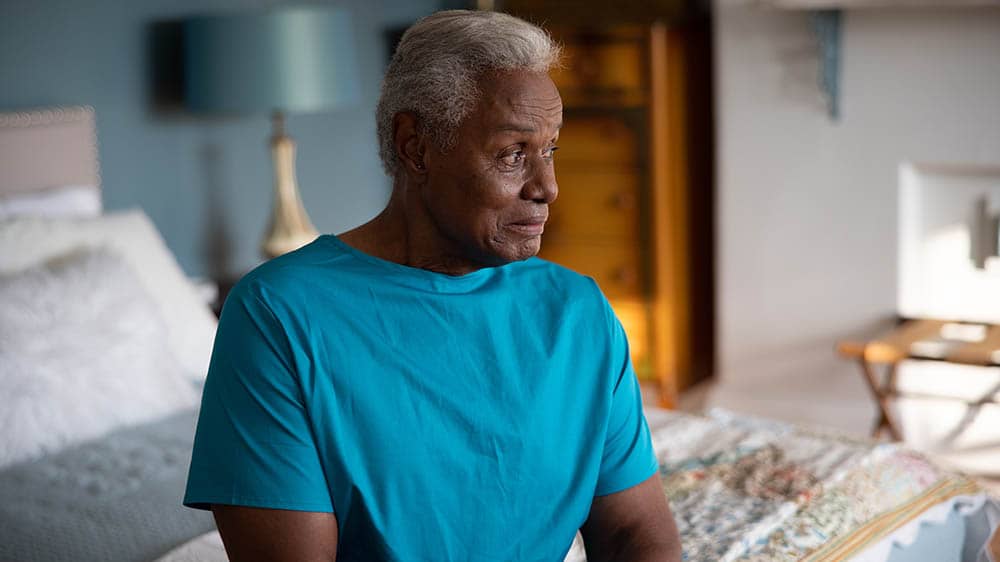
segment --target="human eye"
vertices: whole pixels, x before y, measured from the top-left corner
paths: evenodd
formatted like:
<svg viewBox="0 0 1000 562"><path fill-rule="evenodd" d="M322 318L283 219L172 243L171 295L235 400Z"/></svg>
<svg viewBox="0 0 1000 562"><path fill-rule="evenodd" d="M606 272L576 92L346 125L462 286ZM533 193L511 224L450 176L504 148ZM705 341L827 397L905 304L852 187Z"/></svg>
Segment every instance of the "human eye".
<svg viewBox="0 0 1000 562"><path fill-rule="evenodd" d="M499 158L501 165L509 169L515 169L523 163L525 156L524 150L518 147L509 150L502 153Z"/></svg>
<svg viewBox="0 0 1000 562"><path fill-rule="evenodd" d="M546 149L543 153L543 158L550 160L554 158L554 154L560 147L553 145Z"/></svg>

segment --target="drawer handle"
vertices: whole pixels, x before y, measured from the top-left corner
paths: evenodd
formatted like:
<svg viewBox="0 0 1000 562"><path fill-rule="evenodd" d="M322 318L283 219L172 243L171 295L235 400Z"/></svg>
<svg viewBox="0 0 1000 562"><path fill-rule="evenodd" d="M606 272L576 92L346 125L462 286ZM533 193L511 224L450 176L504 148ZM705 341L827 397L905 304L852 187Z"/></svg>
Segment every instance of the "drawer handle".
<svg viewBox="0 0 1000 562"><path fill-rule="evenodd" d="M611 206L616 209L625 211L634 209L636 200L634 194L621 192L618 192L613 195L611 199Z"/></svg>
<svg viewBox="0 0 1000 562"><path fill-rule="evenodd" d="M600 76L601 68L597 62L590 57L582 57L578 62L576 69L578 75L583 83L590 84L597 82Z"/></svg>
<svg viewBox="0 0 1000 562"><path fill-rule="evenodd" d="M611 278L618 283L624 285L633 285L636 281L638 276L633 268L623 266L616 269Z"/></svg>

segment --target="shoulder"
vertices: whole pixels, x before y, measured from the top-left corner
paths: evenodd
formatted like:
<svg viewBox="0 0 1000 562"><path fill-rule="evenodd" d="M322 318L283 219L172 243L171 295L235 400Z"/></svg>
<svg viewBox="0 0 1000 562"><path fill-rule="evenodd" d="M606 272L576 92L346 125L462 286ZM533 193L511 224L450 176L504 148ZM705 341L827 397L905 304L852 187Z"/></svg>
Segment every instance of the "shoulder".
<svg viewBox="0 0 1000 562"><path fill-rule="evenodd" d="M227 298L241 301L249 305L260 304L273 309L281 309L307 299L310 287L321 281L321 277L337 278L333 275L325 275L332 269L337 269L337 263L345 257L334 245L327 244L322 236L316 240L296 250L269 260L259 265L243 276L232 289Z"/></svg>
<svg viewBox="0 0 1000 562"><path fill-rule="evenodd" d="M517 282L537 289L562 306L584 314L590 321L598 320L609 321L614 315L605 296L594 279L565 267L540 258L531 258L520 263Z"/></svg>
<svg viewBox="0 0 1000 562"><path fill-rule="evenodd" d="M519 275L529 278L534 282L543 282L549 287L560 291L568 295L601 301L605 300L597 284L593 278L576 272L568 268L540 258L534 257L519 263Z"/></svg>

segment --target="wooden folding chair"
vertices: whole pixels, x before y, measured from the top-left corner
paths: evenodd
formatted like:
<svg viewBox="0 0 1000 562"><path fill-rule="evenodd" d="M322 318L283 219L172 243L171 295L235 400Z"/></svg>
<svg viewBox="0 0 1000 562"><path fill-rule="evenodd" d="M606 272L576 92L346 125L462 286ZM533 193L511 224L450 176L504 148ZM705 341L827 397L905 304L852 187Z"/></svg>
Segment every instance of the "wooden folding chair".
<svg viewBox="0 0 1000 562"><path fill-rule="evenodd" d="M949 326L962 326L967 324L937 320L908 320L881 338L866 342L846 341L838 343L837 350L844 357L857 360L879 412L878 417L872 432L872 437L878 437L883 429L887 430L891 439L897 441L902 440L902 432L890 409L890 399L899 397L920 398L955 399L974 405L1000 402L990 395L975 401L950 396L911 392L900 392L897 388L898 365L903 359L930 360L981 366L1000 366L1000 325L974 324L983 328L984 336L976 341L950 340L942 336L943 330ZM937 351L927 349L929 343L937 344ZM884 370L880 377L879 369Z"/></svg>

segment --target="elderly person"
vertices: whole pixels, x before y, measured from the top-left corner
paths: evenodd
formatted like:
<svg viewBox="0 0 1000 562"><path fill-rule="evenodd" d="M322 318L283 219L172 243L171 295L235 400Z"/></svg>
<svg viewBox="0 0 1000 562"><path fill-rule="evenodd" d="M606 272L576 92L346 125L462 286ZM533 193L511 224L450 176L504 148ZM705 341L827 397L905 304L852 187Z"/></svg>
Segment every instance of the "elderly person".
<svg viewBox="0 0 1000 562"><path fill-rule="evenodd" d="M226 299L205 390L184 504L212 510L231 560L450 561L561 561L580 529L590 560L665 561L681 559L677 532L657 476L657 468L623 329L592 279L536 258L549 208L558 195L553 163L562 112L561 97L546 71L557 61L558 49L542 29L500 13L451 11L425 17L406 32L388 68L376 114L381 157L394 182L390 202L374 220L339 236L325 235L301 249L268 262L246 275Z"/></svg>

